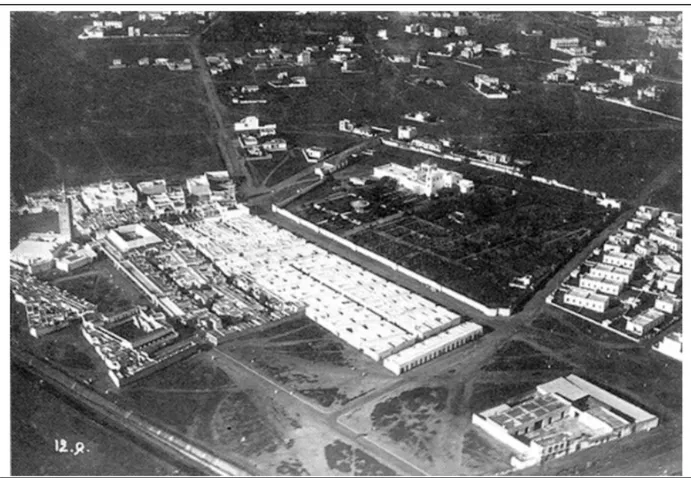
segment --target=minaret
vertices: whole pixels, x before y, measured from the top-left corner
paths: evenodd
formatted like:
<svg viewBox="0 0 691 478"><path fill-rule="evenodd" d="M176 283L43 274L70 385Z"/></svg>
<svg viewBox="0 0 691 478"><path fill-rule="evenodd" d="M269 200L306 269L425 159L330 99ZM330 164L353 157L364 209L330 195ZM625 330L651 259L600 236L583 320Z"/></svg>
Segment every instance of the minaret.
<svg viewBox="0 0 691 478"><path fill-rule="evenodd" d="M64 181L63 180L62 189L62 195L61 200L58 205L59 223L59 234L71 241L72 239L73 224L72 213L72 206L71 199L66 196Z"/></svg>

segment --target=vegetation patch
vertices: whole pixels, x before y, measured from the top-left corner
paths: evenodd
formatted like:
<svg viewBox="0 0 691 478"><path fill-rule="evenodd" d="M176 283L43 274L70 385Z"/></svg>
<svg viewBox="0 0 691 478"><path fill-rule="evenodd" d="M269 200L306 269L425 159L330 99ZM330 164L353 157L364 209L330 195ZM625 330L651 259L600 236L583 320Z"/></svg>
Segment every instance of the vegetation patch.
<svg viewBox="0 0 691 478"><path fill-rule="evenodd" d="M356 476L396 476L395 471L380 463L370 455L358 448L354 448L350 445L339 440L337 440L325 447L325 455L329 468L344 473L351 473Z"/></svg>
<svg viewBox="0 0 691 478"><path fill-rule="evenodd" d="M339 389L335 387L329 388L303 389L298 390L299 393L307 397L315 400L323 407L327 408L336 402L343 404L347 402L347 395L340 393Z"/></svg>
<svg viewBox="0 0 691 478"><path fill-rule="evenodd" d="M373 426L376 430L384 432L388 437L395 441L404 443L412 448L416 454L431 461L433 452L430 443L436 432L429 429L428 423L431 418L435 417L446 408L446 403L448 395L448 389L444 387L419 387L402 393L398 396L386 400L377 404L373 410L371 416Z"/></svg>
<svg viewBox="0 0 691 478"><path fill-rule="evenodd" d="M272 453L276 451L282 442L280 435L254 404L248 394L244 392L235 392L228 395L220 404L212 423L213 433L220 444L230 447L233 451L249 456L256 456L266 453Z"/></svg>
<svg viewBox="0 0 691 478"><path fill-rule="evenodd" d="M280 465L276 469L276 473L280 475L299 476L309 476L310 474L304 467L301 461L295 458L290 458L287 460L283 460Z"/></svg>

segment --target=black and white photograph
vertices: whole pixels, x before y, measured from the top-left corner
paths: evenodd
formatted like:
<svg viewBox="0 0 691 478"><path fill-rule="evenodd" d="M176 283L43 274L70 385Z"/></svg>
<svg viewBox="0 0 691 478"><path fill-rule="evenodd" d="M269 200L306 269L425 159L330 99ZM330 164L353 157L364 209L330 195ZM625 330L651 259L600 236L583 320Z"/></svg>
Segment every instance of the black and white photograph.
<svg viewBox="0 0 691 478"><path fill-rule="evenodd" d="M7 380L9 435L5 474L24 476L682 476L682 362L682 142L683 18L689 9L680 5L203 5L97 5L5 6L8 76L10 303Z"/></svg>

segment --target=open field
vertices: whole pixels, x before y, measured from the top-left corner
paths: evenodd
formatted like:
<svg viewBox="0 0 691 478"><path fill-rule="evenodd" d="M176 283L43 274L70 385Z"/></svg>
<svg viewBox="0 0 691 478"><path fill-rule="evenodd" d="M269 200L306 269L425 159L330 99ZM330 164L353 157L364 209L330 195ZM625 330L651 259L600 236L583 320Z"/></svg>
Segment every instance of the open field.
<svg viewBox="0 0 691 478"><path fill-rule="evenodd" d="M170 475L179 473L194 474L194 470L181 469L152 454L126 438L93 421L63 400L31 375L16 367L11 368L11 403L12 409L11 438L12 442L11 471L13 475L92 476L103 474L104 470L113 475ZM78 456L55 453L55 438L65 438L72 448L76 442L81 441L89 451Z"/></svg>
<svg viewBox="0 0 691 478"><path fill-rule="evenodd" d="M394 471L329 427L322 416L302 407L295 407L295 398L287 394L279 393L265 383L216 352L200 354L141 381L126 390L117 390L111 395L118 404L134 409L155 423L183 436L187 439L257 473L264 475L285 474L307 475L350 474L350 469L357 474L392 475Z"/></svg>
<svg viewBox="0 0 691 478"><path fill-rule="evenodd" d="M352 401L380 388L397 381L388 371L342 341L317 324L306 318L283 323L264 331L246 335L222 345L219 349L239 358L245 363L319 406L330 411L337 410Z"/></svg>
<svg viewBox="0 0 691 478"><path fill-rule="evenodd" d="M42 13L14 13L13 20L11 57L12 61L12 129L11 133L13 192L19 193L58 183L63 176L68 185L113 178L136 180L161 176L172 179L223 166L214 143L210 137L205 95L196 72L171 72L161 67L131 67L111 70L107 67L116 57L128 64L144 56L151 58L166 57L178 60L191 57L188 46L180 41L129 39L97 42L77 41L74 24ZM32 101L36 97L42 98L38 104Z"/></svg>
<svg viewBox="0 0 691 478"><path fill-rule="evenodd" d="M541 283L613 218L613 214L581 195L535 184L528 181L453 164L451 168L462 170L467 178L476 181L475 193L463 195L451 190L439 192L438 197L430 199L399 191L394 181L383 178L358 187L338 181L325 182L290 205L290 211L305 219L439 283L492 307L516 305L531 295L532 291L509 286L514 279L528 275L532 277L533 285ZM408 155L405 159L390 150L380 148L372 159L361 160L352 167L353 172L364 172L373 164L381 164L385 157L406 165L417 156L422 161L422 155ZM354 212L351 202L358 198L370 202L363 213ZM351 169L347 168L337 175L346 177ZM440 160L440 166L445 168L447 161ZM341 214L350 215L347 220Z"/></svg>

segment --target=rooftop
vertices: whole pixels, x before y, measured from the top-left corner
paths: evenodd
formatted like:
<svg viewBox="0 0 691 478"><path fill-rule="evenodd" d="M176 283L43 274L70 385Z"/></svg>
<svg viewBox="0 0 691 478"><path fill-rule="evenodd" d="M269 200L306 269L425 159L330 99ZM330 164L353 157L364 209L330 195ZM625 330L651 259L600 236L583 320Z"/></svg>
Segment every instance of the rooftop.
<svg viewBox="0 0 691 478"><path fill-rule="evenodd" d="M536 393L528 399L510 407L488 418L507 429L513 429L520 428L524 425L533 422L543 416L561 409L567 409L569 406L569 402L551 393Z"/></svg>

